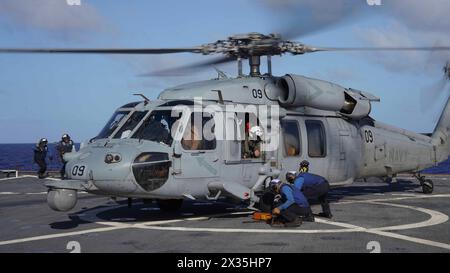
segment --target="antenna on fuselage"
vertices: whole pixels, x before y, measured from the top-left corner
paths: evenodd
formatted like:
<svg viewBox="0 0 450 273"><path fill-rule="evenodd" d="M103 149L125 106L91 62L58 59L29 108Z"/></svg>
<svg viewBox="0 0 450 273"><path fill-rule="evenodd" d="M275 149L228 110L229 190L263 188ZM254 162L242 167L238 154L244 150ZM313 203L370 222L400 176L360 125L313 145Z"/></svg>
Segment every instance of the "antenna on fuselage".
<svg viewBox="0 0 450 273"><path fill-rule="evenodd" d="M218 74L218 79L228 79L228 76L222 71L217 68L218 67L213 66L214 70L215 69Z"/></svg>
<svg viewBox="0 0 450 273"><path fill-rule="evenodd" d="M144 100L144 105L147 105L150 101L144 94L140 93L134 93L136 94L132 94L136 96L141 96Z"/></svg>

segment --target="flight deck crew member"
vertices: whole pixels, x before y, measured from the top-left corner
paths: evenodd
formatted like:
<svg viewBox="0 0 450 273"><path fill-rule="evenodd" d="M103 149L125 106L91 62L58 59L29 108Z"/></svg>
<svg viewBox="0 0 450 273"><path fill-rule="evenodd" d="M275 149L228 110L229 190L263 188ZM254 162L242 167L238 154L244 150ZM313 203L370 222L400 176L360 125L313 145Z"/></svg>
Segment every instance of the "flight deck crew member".
<svg viewBox="0 0 450 273"><path fill-rule="evenodd" d="M284 183L277 179L273 179L270 183L270 185L275 191L281 195L281 205L280 205L272 210L272 214L276 215L278 217L276 219L283 223L284 223L285 227L296 227L301 225L301 218L309 215L310 211L310 207L308 202L305 196L296 188L292 185Z"/></svg>
<svg viewBox="0 0 450 273"><path fill-rule="evenodd" d="M286 175L286 180L291 183L305 195L308 200L314 199L319 201L322 208L322 212L318 215L327 218L332 218L332 216L328 200L328 194L330 187L329 183L324 177L317 175L309 173L309 162L305 160L300 163L299 173L297 176L295 172L288 172Z"/></svg>
<svg viewBox="0 0 450 273"><path fill-rule="evenodd" d="M41 138L37 144L34 150L34 161L39 167L38 173L37 173L39 178L41 179L46 177L46 173L47 167L46 159L48 151L48 140L45 138Z"/></svg>
<svg viewBox="0 0 450 273"><path fill-rule="evenodd" d="M67 134L63 134L62 138L57 147L57 150L61 160L62 164L63 164L61 170L60 169L61 179L64 179L65 177L65 169L67 162L63 157L65 153L69 153L73 151L74 145L74 144L69 135Z"/></svg>

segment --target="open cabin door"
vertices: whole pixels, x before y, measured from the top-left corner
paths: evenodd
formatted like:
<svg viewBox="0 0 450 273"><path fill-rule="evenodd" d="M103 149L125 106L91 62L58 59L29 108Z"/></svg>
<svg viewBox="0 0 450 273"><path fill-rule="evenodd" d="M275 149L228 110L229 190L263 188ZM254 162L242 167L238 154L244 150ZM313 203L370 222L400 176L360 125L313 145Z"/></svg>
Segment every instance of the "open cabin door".
<svg viewBox="0 0 450 273"><path fill-rule="evenodd" d="M233 110L225 113L224 135L225 135L223 155L225 164L224 168L224 179L240 183L248 187L252 187L256 182L259 176L258 171L264 163L264 154L262 150L264 135L262 127L259 120L254 112L248 109L240 111Z"/></svg>

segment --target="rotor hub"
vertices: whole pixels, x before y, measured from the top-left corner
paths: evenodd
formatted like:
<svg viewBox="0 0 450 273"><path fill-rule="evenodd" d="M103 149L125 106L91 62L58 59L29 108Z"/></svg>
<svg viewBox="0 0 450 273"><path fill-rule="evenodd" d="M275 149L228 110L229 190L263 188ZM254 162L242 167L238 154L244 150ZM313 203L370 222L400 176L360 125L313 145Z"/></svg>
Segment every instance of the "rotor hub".
<svg viewBox="0 0 450 273"><path fill-rule="evenodd" d="M299 43L281 40L281 35L274 33L266 35L260 33L252 32L251 33L241 34L231 36L226 40L219 40L215 42L202 45L200 51L203 55L216 54L225 54L230 57L236 58L250 58L253 56L267 56L280 55L288 52L294 54L302 54L308 51L308 47L303 44Z"/></svg>
<svg viewBox="0 0 450 273"><path fill-rule="evenodd" d="M276 33L272 33L267 35L255 32L234 35L225 40L219 40L213 43L205 44L201 46L199 52L205 55L216 54L225 54L228 58L238 60L238 65L239 75L242 75L242 68L241 59L248 59L250 68L250 76L260 76L260 56L267 56L268 68L268 74L271 74L271 56L276 55L281 55L288 52L295 55L313 51L315 48L310 48L300 43L282 40L280 35Z"/></svg>

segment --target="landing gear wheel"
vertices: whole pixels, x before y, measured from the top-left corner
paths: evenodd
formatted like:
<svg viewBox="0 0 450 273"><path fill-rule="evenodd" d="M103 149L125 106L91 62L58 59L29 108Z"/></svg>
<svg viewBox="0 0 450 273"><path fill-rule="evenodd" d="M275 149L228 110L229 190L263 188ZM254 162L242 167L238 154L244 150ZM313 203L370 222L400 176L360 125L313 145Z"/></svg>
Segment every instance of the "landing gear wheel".
<svg viewBox="0 0 450 273"><path fill-rule="evenodd" d="M169 199L165 200L157 200L159 207L162 211L166 211L171 212L179 210L181 208L183 201L182 199Z"/></svg>
<svg viewBox="0 0 450 273"><path fill-rule="evenodd" d="M426 179L421 183L422 189L424 194L430 194L432 193L434 188L434 184L433 184L432 180L428 179Z"/></svg>

